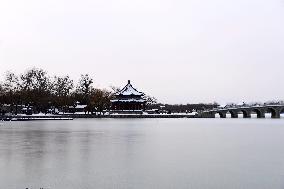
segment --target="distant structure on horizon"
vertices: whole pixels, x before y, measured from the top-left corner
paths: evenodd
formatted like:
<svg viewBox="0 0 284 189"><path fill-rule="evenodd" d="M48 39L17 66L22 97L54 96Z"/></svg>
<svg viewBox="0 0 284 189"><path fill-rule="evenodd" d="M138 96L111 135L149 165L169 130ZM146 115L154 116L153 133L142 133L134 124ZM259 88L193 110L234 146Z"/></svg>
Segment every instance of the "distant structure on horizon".
<svg viewBox="0 0 284 189"><path fill-rule="evenodd" d="M116 113L123 113L138 114L142 114L145 109L146 100L144 98L143 100L144 93L139 91L133 87L129 79L128 82L126 86L121 90L115 94L115 99L113 100L111 100L111 112Z"/></svg>

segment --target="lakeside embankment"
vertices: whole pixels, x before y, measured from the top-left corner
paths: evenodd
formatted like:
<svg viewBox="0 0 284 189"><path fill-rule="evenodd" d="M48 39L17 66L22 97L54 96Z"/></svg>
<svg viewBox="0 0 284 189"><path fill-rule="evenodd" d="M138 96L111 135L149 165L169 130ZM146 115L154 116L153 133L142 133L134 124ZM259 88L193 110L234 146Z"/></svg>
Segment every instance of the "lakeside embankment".
<svg viewBox="0 0 284 189"><path fill-rule="evenodd" d="M4 116L0 116L0 120L9 121L24 121L43 120L68 120L84 118L199 118L201 117L197 115L183 114L141 114L143 115L135 114L118 114L102 115L82 114L66 114L62 115L16 115Z"/></svg>

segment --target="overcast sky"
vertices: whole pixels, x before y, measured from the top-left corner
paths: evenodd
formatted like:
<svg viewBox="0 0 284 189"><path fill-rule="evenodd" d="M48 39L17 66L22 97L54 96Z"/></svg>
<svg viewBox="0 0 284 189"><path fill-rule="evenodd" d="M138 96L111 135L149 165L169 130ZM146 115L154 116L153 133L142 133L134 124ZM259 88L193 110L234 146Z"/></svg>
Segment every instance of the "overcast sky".
<svg viewBox="0 0 284 189"><path fill-rule="evenodd" d="M250 101L263 101L284 98L284 0L133 0L15 0L0 0L0 70L2 75L7 69L20 73L31 67L38 67L47 70L50 75L54 74L61 75L69 74L72 78L77 79L81 73L88 73L94 78L96 87L106 88L111 85L123 87L129 78L135 87L144 92L157 98L160 102L181 103L211 102L216 101L220 103Z"/></svg>

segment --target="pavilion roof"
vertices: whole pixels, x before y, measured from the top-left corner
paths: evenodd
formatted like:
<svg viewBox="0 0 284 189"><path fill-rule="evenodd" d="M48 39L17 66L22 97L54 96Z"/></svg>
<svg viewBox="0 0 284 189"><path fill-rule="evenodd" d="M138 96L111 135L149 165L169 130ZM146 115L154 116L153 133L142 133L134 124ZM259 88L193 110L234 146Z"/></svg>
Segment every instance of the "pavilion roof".
<svg viewBox="0 0 284 189"><path fill-rule="evenodd" d="M141 96L146 95L142 92L139 92L138 90L134 88L130 82L130 80L128 80L128 84L120 91L117 93L115 94L118 95L128 96L130 95Z"/></svg>
<svg viewBox="0 0 284 189"><path fill-rule="evenodd" d="M113 102L136 102L143 103L147 101L143 99L136 99L133 98L129 99L115 99L110 101Z"/></svg>

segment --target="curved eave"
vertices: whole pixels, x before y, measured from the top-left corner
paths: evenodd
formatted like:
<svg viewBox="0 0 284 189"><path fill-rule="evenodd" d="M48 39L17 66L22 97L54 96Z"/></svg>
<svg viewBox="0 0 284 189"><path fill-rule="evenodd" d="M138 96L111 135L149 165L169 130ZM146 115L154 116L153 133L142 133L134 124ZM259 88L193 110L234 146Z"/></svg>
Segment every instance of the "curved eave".
<svg viewBox="0 0 284 189"><path fill-rule="evenodd" d="M114 102L135 102L144 103L147 101L145 100L144 100L140 99L142 100L130 99L114 99L116 100L111 100L112 104Z"/></svg>

